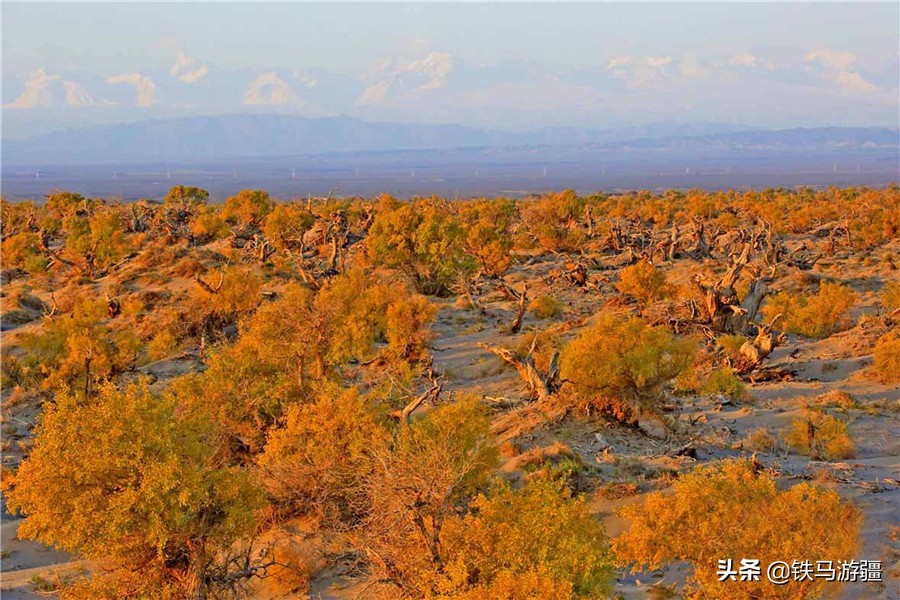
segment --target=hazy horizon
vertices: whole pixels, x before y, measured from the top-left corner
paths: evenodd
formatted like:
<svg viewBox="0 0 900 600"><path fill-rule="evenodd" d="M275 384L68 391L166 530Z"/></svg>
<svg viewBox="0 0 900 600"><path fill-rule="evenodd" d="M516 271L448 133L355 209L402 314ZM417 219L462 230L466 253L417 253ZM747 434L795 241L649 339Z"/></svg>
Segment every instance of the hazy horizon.
<svg viewBox="0 0 900 600"><path fill-rule="evenodd" d="M684 123L711 122L769 128L836 126L898 127L900 7L895 3L665 4L335 4L166 3L36 4L3 2L3 138L15 139L63 128L186 116L275 112L307 117L346 116L364 120L521 130L551 127L606 129L669 121Z"/></svg>

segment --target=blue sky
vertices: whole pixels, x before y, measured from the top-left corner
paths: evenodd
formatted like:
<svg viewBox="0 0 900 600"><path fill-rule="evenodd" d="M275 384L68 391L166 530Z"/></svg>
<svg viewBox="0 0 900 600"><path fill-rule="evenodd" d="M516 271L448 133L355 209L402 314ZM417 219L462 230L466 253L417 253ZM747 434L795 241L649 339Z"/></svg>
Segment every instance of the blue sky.
<svg viewBox="0 0 900 600"><path fill-rule="evenodd" d="M900 3L835 3L453 4L75 3L2 3L3 95L5 128L20 129L40 111L54 110L56 120L111 120L187 113L200 114L245 110L276 110L308 115L343 114L368 118L523 127L530 125L607 126L614 122L638 123L674 119L728 121L770 126L844 124L896 126L898 110L898 56Z"/></svg>

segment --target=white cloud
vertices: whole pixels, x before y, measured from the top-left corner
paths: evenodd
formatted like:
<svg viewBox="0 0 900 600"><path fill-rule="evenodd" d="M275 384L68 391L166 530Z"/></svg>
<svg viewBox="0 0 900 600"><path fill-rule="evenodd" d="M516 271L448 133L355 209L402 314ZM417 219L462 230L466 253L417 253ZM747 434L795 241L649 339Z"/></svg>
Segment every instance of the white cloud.
<svg viewBox="0 0 900 600"><path fill-rule="evenodd" d="M152 106L157 103L156 92L156 86L152 79L139 73L133 73L107 77L107 82L111 84L129 84L134 86L137 94L136 99L136 105L143 107L147 107Z"/></svg>
<svg viewBox="0 0 900 600"><path fill-rule="evenodd" d="M772 62L764 60L750 53L746 52L733 55L728 61L727 65L748 68L761 68L770 71L775 70L775 66Z"/></svg>
<svg viewBox="0 0 900 600"><path fill-rule="evenodd" d="M261 75L251 82L246 89L243 98L244 103L250 105L301 106L305 104L292 87L273 71Z"/></svg>
<svg viewBox="0 0 900 600"><path fill-rule="evenodd" d="M5 107L12 108L33 108L58 106L63 105L73 107L89 106L98 104L97 100L92 96L79 84L70 80L65 80L54 74L48 74L43 67L32 73L26 82L24 92Z"/></svg>
<svg viewBox="0 0 900 600"><path fill-rule="evenodd" d="M825 69L821 76L826 79L835 83L842 89L849 92L870 92L879 89L875 84L867 80L854 70L857 58L854 53L843 51L834 51L828 48L811 51L805 56L806 63L817 64Z"/></svg>
<svg viewBox="0 0 900 600"><path fill-rule="evenodd" d="M705 78L710 76L712 72L710 68L705 66L699 62L695 56L689 56L681 61L679 65L679 73L686 78L697 79Z"/></svg>
<svg viewBox="0 0 900 600"><path fill-rule="evenodd" d="M188 84L192 84L197 82L203 78L208 72L208 67L195 59L187 56L183 52L179 52L177 57L170 69L170 74L182 82Z"/></svg>
<svg viewBox="0 0 900 600"><path fill-rule="evenodd" d="M607 62L607 70L616 78L626 81L629 86L638 88L651 86L667 78L666 67L674 61L672 56L650 56L638 57L625 55L613 58Z"/></svg>
<svg viewBox="0 0 900 600"><path fill-rule="evenodd" d="M817 62L836 70L848 70L852 68L856 61L856 55L850 52L842 51L834 51L828 48L824 48L819 50L811 51L806 55L805 60L808 62Z"/></svg>
<svg viewBox="0 0 900 600"><path fill-rule="evenodd" d="M867 80L857 73L849 71L838 71L829 75L830 79L839 85L842 89L853 92L868 92L877 90L878 88L875 84Z"/></svg>
<svg viewBox="0 0 900 600"><path fill-rule="evenodd" d="M306 88L315 88L318 84L316 78L308 74L302 70L295 70L293 73L294 77Z"/></svg>

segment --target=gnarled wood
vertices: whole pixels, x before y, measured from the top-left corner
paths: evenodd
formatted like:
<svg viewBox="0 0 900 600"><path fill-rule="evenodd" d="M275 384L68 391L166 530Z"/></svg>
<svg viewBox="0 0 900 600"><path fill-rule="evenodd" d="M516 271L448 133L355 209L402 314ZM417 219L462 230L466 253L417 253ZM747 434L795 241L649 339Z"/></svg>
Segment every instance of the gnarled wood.
<svg viewBox="0 0 900 600"><path fill-rule="evenodd" d="M526 357L521 358L513 351L507 348L490 346L479 342L480 347L494 354L515 368L526 385L532 399L542 402L546 400L560 388L558 363L559 355L558 351L553 354L546 374L541 374L535 366L533 352L537 338L535 338Z"/></svg>

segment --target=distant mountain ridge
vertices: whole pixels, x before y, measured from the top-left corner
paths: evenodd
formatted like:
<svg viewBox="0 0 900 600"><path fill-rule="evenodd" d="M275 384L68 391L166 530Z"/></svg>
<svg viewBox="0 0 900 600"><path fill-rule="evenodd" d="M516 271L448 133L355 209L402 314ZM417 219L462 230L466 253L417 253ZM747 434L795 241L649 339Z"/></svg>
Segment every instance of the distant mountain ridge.
<svg viewBox="0 0 900 600"><path fill-rule="evenodd" d="M104 125L57 131L19 140L3 140L2 160L7 165L128 164L183 162L211 162L233 159L256 159L266 157L459 148L525 146L629 146L639 148L707 145L804 147L863 146L898 146L898 131L886 128L830 128L762 130L736 125L709 123L692 124L668 122L639 127L599 130L572 128L545 128L521 132L485 129L455 125L431 125L366 121L347 117L310 118L280 114L229 114L219 116L160 119L116 125Z"/></svg>

